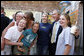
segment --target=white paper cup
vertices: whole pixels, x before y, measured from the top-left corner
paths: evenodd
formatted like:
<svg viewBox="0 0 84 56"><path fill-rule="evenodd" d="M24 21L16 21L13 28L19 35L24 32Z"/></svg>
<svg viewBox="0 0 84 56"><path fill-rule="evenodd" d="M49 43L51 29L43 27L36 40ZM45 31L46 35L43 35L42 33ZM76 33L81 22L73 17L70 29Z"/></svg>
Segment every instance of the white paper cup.
<svg viewBox="0 0 84 56"><path fill-rule="evenodd" d="M76 30L77 30L77 26L72 26L71 29L71 33L74 34L75 34Z"/></svg>

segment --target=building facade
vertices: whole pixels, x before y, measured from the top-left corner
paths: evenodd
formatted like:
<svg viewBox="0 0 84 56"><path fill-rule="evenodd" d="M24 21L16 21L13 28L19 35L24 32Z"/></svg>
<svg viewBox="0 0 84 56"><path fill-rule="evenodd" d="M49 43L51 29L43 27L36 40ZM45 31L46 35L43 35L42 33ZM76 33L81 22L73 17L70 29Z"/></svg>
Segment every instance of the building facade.
<svg viewBox="0 0 84 56"><path fill-rule="evenodd" d="M65 14L68 10L69 11L69 15L71 19L72 24L75 25L77 21L77 25L79 28L79 33L80 31L79 38L80 39L76 39L75 42L75 50L77 53L75 54L81 55L82 54L83 56L83 2L81 1L70 1L71 3L72 4L65 9Z"/></svg>

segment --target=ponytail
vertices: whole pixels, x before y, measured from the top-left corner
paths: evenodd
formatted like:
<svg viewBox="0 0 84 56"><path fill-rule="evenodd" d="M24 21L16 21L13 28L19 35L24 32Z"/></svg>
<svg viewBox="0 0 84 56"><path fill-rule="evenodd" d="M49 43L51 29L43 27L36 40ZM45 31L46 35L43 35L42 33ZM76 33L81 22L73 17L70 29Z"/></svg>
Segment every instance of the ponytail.
<svg viewBox="0 0 84 56"><path fill-rule="evenodd" d="M68 25L70 28L71 26L71 22L69 20Z"/></svg>

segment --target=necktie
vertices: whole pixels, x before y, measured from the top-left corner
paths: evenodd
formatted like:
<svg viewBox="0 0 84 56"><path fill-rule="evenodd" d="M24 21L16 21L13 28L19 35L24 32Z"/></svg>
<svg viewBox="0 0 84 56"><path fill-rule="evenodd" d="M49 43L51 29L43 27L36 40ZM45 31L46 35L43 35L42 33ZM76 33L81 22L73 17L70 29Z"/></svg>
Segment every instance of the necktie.
<svg viewBox="0 0 84 56"><path fill-rule="evenodd" d="M53 31L51 39L51 43L54 43L55 41L56 29L57 22L56 24L55 22L53 29Z"/></svg>

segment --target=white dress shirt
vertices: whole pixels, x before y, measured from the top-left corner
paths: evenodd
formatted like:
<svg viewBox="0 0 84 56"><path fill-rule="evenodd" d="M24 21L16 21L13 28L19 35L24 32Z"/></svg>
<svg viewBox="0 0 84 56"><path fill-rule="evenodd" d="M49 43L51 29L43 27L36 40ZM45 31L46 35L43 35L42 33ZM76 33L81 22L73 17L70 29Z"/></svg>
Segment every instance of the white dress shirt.
<svg viewBox="0 0 84 56"><path fill-rule="evenodd" d="M56 30L55 41L56 42L57 33L60 25L59 21L55 22L54 25L56 22Z"/></svg>

